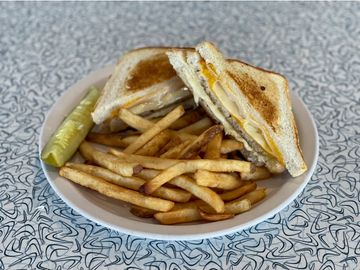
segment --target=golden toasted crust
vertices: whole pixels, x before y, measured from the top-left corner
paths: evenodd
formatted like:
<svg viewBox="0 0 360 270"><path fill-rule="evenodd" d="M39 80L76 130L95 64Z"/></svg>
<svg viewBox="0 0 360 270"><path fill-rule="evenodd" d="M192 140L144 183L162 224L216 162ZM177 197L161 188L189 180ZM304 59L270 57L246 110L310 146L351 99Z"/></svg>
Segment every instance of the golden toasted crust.
<svg viewBox="0 0 360 270"><path fill-rule="evenodd" d="M116 106L111 104L121 103L120 97L135 95L139 96L127 102L126 106L132 106L131 101L136 102L141 94L142 90L146 90L152 86L174 80L178 82L176 79L176 73L169 62L166 52L172 49L171 47L146 47L135 49L126 53L119 59L115 68L104 87L96 104L95 104L92 116L96 123L100 123L112 118L116 117L118 109ZM115 87L114 88L114 84L119 86Z"/></svg>
<svg viewBox="0 0 360 270"><path fill-rule="evenodd" d="M164 53L159 53L137 63L129 73L125 82L125 84L128 90L134 92L141 90L155 84L160 83L169 79L176 76L176 72L172 67L166 54Z"/></svg>
<svg viewBox="0 0 360 270"><path fill-rule="evenodd" d="M276 130L279 113L277 107L271 101L268 96L264 94L265 88L266 87L262 86L255 82L253 78L247 74L236 73L230 72L232 71L227 71L228 75L239 85L239 88L248 99L251 104L262 116L267 123L271 126L274 131Z"/></svg>
<svg viewBox="0 0 360 270"><path fill-rule="evenodd" d="M253 65L250 64L237 59L227 59L227 62L230 63L239 63L249 67L254 68L260 71L266 72L267 73L271 73L271 74L280 76L285 80L287 80L285 76L279 73L269 70Z"/></svg>

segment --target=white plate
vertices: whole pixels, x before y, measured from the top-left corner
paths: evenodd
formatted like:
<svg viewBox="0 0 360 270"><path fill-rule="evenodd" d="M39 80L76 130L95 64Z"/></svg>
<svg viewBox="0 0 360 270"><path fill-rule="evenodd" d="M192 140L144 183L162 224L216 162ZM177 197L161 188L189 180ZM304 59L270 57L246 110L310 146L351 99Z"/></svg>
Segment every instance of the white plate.
<svg viewBox="0 0 360 270"><path fill-rule="evenodd" d="M155 220L138 218L129 213L128 207L123 203L109 198L75 184L59 176L56 168L40 163L50 184L57 194L71 207L84 216L102 225L121 232L142 237L169 240L188 240L208 238L231 233L245 229L267 219L281 210L296 198L306 185L314 171L318 155L318 137L316 127L311 115L302 101L296 95L292 94L293 109L298 126L300 141L309 170L305 174L293 179L287 172L271 179L259 182L259 186L267 187L268 195L265 200L257 205L250 211L228 220L210 223L175 225L170 226L157 224ZM68 89L53 106L47 115L40 134L39 151L40 153L51 135L62 121L79 102L85 94L88 87L92 85L102 87L114 68L112 65L89 75Z"/></svg>

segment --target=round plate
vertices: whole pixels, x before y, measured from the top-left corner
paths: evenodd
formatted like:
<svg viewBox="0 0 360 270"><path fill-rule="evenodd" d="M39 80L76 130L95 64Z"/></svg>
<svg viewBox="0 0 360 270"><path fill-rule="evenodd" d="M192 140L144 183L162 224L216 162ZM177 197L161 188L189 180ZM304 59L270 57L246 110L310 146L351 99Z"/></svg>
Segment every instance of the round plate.
<svg viewBox="0 0 360 270"><path fill-rule="evenodd" d="M268 194L264 201L256 205L249 211L236 216L232 219L210 223L174 225L160 225L155 220L138 218L129 213L129 208L125 203L108 198L96 192L73 183L59 176L58 169L41 163L44 172L50 184L57 194L71 207L84 216L102 225L124 233L148 238L170 240L192 240L213 237L235 232L247 228L267 219L281 210L296 198L306 185L314 171L318 155L318 137L316 127L311 115L302 101L296 95L292 94L293 111L296 119L301 144L308 171L299 177L293 178L286 172L267 180L260 181L257 185L267 188ZM92 85L102 88L115 66L109 66L89 75L68 89L53 106L47 115L40 134L39 153L41 151L52 134L63 120L79 102L84 96L88 88Z"/></svg>

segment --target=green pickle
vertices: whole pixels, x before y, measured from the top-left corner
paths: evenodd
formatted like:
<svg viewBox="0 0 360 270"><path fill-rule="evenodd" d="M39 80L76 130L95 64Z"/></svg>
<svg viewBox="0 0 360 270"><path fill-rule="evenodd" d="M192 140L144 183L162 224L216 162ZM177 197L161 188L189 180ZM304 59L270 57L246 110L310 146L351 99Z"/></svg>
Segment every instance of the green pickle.
<svg viewBox="0 0 360 270"><path fill-rule="evenodd" d="M63 166L74 154L79 146L93 126L94 124L91 115L95 104L101 92L96 87L91 87L88 93L77 106L65 119L52 136L42 151L41 158L46 164L58 167Z"/></svg>

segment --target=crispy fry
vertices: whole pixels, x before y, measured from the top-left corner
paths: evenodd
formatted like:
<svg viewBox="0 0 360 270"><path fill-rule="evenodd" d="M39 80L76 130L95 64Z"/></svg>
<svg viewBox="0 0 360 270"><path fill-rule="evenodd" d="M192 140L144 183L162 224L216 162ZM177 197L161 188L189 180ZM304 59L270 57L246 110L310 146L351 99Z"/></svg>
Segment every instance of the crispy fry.
<svg viewBox="0 0 360 270"><path fill-rule="evenodd" d="M202 219L198 209L196 208L184 208L186 209L182 209L168 212L164 213L157 213L154 215L155 219L159 221L162 224L168 225L189 222L198 221Z"/></svg>
<svg viewBox="0 0 360 270"><path fill-rule="evenodd" d="M230 152L232 152L238 150L242 150L244 146L243 145L242 143L232 139L226 139L222 141L221 148L221 154L226 154Z"/></svg>
<svg viewBox="0 0 360 270"><path fill-rule="evenodd" d="M208 143L205 154L204 159L216 159L220 158L220 154L222 142L222 133L218 133L220 134L215 135L215 137Z"/></svg>
<svg viewBox="0 0 360 270"><path fill-rule="evenodd" d="M247 211L256 203L265 198L266 194L266 189L259 189L250 192L239 198L229 202L225 203L225 209L224 213L238 214ZM208 206L207 206L202 205L198 207L203 211L209 213L214 213L214 210Z"/></svg>
<svg viewBox="0 0 360 270"><path fill-rule="evenodd" d="M216 214L211 214L204 212L200 210L199 212L201 217L205 220L210 221L217 221L229 219L234 217L234 214L230 213Z"/></svg>
<svg viewBox="0 0 360 270"><path fill-rule="evenodd" d="M96 166L74 163L66 163L65 167L66 166L89 174L94 176L99 177L114 184L127 188L135 190L138 190L146 181L142 179L135 177L125 177L114 173L109 170ZM154 196L176 202L185 202L189 201L191 197L190 193L180 189L170 188L166 187L162 187L153 193Z"/></svg>
<svg viewBox="0 0 360 270"><path fill-rule="evenodd" d="M211 172L203 170L198 170L194 175L195 180L198 185L221 189L228 190L234 189L241 186L243 183L240 179L240 178L235 176L235 175L227 173L219 173Z"/></svg>
<svg viewBox="0 0 360 270"><path fill-rule="evenodd" d="M199 137L196 135L194 135L186 133L176 133L178 136L182 141L189 140L193 141L197 139Z"/></svg>
<svg viewBox="0 0 360 270"><path fill-rule="evenodd" d="M149 180L155 177L162 172L160 170L152 169L144 169L138 174L137 175L137 176L145 180Z"/></svg>
<svg viewBox="0 0 360 270"><path fill-rule="evenodd" d="M60 176L62 176L74 182L83 186L94 190L104 195L115 199L120 200L151 209L158 211L168 211L174 206L174 202L170 201L143 195L135 191L121 187L117 185L108 182L102 179L71 168L65 167L61 167L59 171Z"/></svg>
<svg viewBox="0 0 360 270"><path fill-rule="evenodd" d="M130 136L124 137L122 140L123 143L127 146L131 144L136 141L139 136L140 135L132 135Z"/></svg>
<svg viewBox="0 0 360 270"><path fill-rule="evenodd" d="M124 122L128 122L132 124L130 126L142 132L144 132L149 129L153 127L155 125L153 122L142 117L132 113L129 111L125 109L121 109L119 115L119 116ZM243 148L243 144L233 139L227 139L222 141L221 152L222 154L226 154L233 151L237 150L241 150ZM178 135L183 141L186 140L195 140L198 136L182 132L179 132ZM181 119L181 118L180 118L173 123L177 123L175 122Z"/></svg>
<svg viewBox="0 0 360 270"><path fill-rule="evenodd" d="M151 218L153 217L156 212L157 214L157 212L151 209L146 208L134 205L132 205L130 209L130 213L131 213L135 216L143 218Z"/></svg>
<svg viewBox="0 0 360 270"><path fill-rule="evenodd" d="M241 179L244 180L261 180L266 179L271 177L271 173L269 172L267 168L263 167L257 167L256 166L255 171L246 173L241 173Z"/></svg>
<svg viewBox="0 0 360 270"><path fill-rule="evenodd" d="M210 171L221 172L228 172L239 171L237 172L246 171L251 171L253 166L251 163L243 161L231 160L185 160L178 163L167 169L151 180L144 185L143 189L146 194L150 194L161 186L175 177L184 174L194 172L201 169Z"/></svg>
<svg viewBox="0 0 360 270"><path fill-rule="evenodd" d="M249 193L248 193L238 199L241 200L248 199L251 203L251 205L253 205L260 201L266 197L266 190L265 188L262 188L255 190Z"/></svg>
<svg viewBox="0 0 360 270"><path fill-rule="evenodd" d="M178 145L182 143L183 141L179 138L181 137L177 136L174 132L172 135L172 137L168 143L160 150L158 154L161 156L163 154L172 148L173 148Z"/></svg>
<svg viewBox="0 0 360 270"><path fill-rule="evenodd" d="M204 187L197 185L193 179L187 176L183 175L175 178L170 181L171 184L175 185L184 189L205 202L209 205L218 213L222 213L224 210L224 203L221 199L219 195L210 189L206 187Z"/></svg>
<svg viewBox="0 0 360 270"><path fill-rule="evenodd" d="M204 131L200 136L199 134L198 138L189 145L181 152L180 157L182 159L187 159L192 158L198 154L202 147L206 145L218 134L222 132L223 128L223 127L219 125L215 125Z"/></svg>
<svg viewBox="0 0 360 270"><path fill-rule="evenodd" d="M138 163L132 162L127 162L116 157L112 155L104 153L95 149L90 143L84 141L79 148L81 154L84 158L93 162L121 175L126 176L131 176L135 173L139 172L142 168Z"/></svg>
<svg viewBox="0 0 360 270"><path fill-rule="evenodd" d="M198 110L194 110L187 113L183 116L174 122L170 127L172 129L177 130L183 128L192 124L196 122L202 118L204 114L204 113Z"/></svg>
<svg viewBox="0 0 360 270"><path fill-rule="evenodd" d="M181 160L171 159L165 159L157 157L153 157L143 156L132 154L128 154L112 148L108 150L110 151L108 152L124 161L129 162L133 162L137 163L146 168L162 170L166 169L180 162L181 162Z"/></svg>
<svg viewBox="0 0 360 270"><path fill-rule="evenodd" d="M226 140L222 140L220 152L222 154L226 154L231 152L234 151L243 149L243 144L233 139L224 139ZM181 140L196 140L197 136L195 135L190 134L186 133L178 133L178 137L179 136Z"/></svg>
<svg viewBox="0 0 360 270"><path fill-rule="evenodd" d="M256 183L250 181L248 182L247 182L242 186L233 190L220 194L220 197L225 201L230 201L240 197L256 189L257 185Z"/></svg>
<svg viewBox="0 0 360 270"><path fill-rule="evenodd" d="M162 148L166 145L171 138L172 131L168 130L164 130L155 136L149 141L140 149L136 152L137 155L152 156L156 154Z"/></svg>
<svg viewBox="0 0 360 270"><path fill-rule="evenodd" d="M174 159L179 157L181 153L191 142L190 140L187 140L169 149L164 153L159 157L164 158Z"/></svg>
<svg viewBox="0 0 360 270"><path fill-rule="evenodd" d="M189 202L183 203L175 203L174 207L170 210L173 211L182 209L191 208L198 208L200 206L206 206L210 208L212 208L209 205L202 201L198 199L199 200L194 200ZM212 210L214 213L216 212L212 209Z"/></svg>
<svg viewBox="0 0 360 270"><path fill-rule="evenodd" d="M187 133L197 135L199 135L212 126L213 123L210 118L206 117L194 123L179 130L180 133Z"/></svg>
<svg viewBox="0 0 360 270"><path fill-rule="evenodd" d="M125 109L120 109L119 114L119 118L128 125L135 129L140 130L138 131L144 132L149 129L153 127L154 123L153 122L135 114L131 113L129 110Z"/></svg>
<svg viewBox="0 0 360 270"><path fill-rule="evenodd" d="M215 211L219 213L223 212L224 208L224 203L221 199L219 195L207 187L203 187L196 184L194 180L187 176L183 175L174 178L168 182L175 186L182 188L203 201L208 205L212 207ZM148 180L153 178L157 176L160 172L155 170L146 169L140 172L139 177Z"/></svg>
<svg viewBox="0 0 360 270"><path fill-rule="evenodd" d="M118 134L106 134L90 132L87 136L86 139L91 142L92 142L109 146L124 147L128 146L127 145L127 144L123 142L121 136Z"/></svg>
<svg viewBox="0 0 360 270"><path fill-rule="evenodd" d="M225 213L238 214L247 211L251 208L252 204L249 199L238 199L240 200L236 200L226 203L225 206Z"/></svg>
<svg viewBox="0 0 360 270"><path fill-rule="evenodd" d="M141 135L137 138L137 140L125 148L124 152L130 154L135 152L141 147L154 137L157 134L163 130L167 128L176 120L184 114L184 109L181 105L177 107L163 118L156 123L153 127L147 130Z"/></svg>

